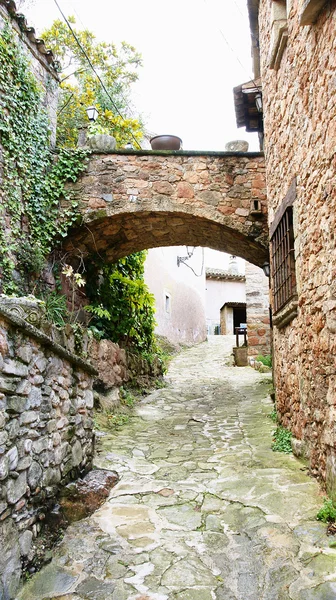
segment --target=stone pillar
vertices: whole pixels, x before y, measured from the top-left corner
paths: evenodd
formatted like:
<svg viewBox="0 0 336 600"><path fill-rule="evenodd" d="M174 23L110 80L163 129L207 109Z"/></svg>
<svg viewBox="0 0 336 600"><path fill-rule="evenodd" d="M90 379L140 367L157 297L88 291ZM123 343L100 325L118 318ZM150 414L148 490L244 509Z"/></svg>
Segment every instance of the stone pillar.
<svg viewBox="0 0 336 600"><path fill-rule="evenodd" d="M253 357L260 354L268 356L271 352L271 336L269 312L269 280L264 274L261 268L255 266L246 262L246 301L247 319L248 341L248 356Z"/></svg>

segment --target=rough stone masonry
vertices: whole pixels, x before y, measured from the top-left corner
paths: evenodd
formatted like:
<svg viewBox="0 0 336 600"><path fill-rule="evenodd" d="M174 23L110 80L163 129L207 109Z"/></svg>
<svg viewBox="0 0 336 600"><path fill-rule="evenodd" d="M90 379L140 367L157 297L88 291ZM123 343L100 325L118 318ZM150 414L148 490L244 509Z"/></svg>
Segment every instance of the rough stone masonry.
<svg viewBox="0 0 336 600"><path fill-rule="evenodd" d="M91 468L93 452L93 422L92 415L93 403L92 380L95 370L87 363L54 341L35 326L30 324L29 319L36 324L39 317L36 307L20 299L5 306L0 305L0 537L1 541L0 566L0 598L14 598L21 574L21 558L32 558L32 542L39 532L49 506L53 504L59 487Z"/></svg>
<svg viewBox="0 0 336 600"><path fill-rule="evenodd" d="M69 185L76 192L84 222L82 226L71 232L65 243L66 250L75 253L101 252L112 261L136 251L160 246L193 245L213 248L241 256L259 267L268 259L267 205L265 192L264 159L262 153L190 152L116 151L112 154L92 154L86 170L76 184Z"/></svg>
<svg viewBox="0 0 336 600"><path fill-rule="evenodd" d="M289 427L300 441L298 448L309 456L312 471L327 481L329 491L336 501L336 431L335 427L336 407L336 256L335 241L336 219L335 150L336 128L335 76L336 62L336 2L288 1L282 26L286 28L287 42L277 68L270 68L270 54L274 40L275 23L272 16L272 9L287 3L262 0L255 2L250 0L248 4L259 4L260 57L263 92L267 189L270 226L292 183L296 180L296 197L293 204L297 293L298 297L297 314L290 323L274 327L275 380L277 393L277 405L283 424ZM309 24L303 24L304 10L316 11Z"/></svg>

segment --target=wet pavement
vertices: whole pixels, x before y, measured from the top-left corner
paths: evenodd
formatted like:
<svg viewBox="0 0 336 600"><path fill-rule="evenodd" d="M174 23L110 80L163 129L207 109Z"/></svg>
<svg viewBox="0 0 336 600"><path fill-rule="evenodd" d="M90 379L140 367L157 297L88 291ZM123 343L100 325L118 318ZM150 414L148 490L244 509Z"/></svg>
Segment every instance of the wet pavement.
<svg viewBox="0 0 336 600"><path fill-rule="evenodd" d="M97 468L116 469L121 479L103 506L90 517L71 525L54 553L53 560L26 584L18 598L40 600L48 598L106 600L333 600L336 596L336 550L329 546L333 538L327 537L325 525L316 521L315 516L322 503L322 496L317 482L308 476L306 466L291 455L271 452L273 423L269 417L273 407L268 395L270 376L256 372L251 367L237 368L227 365L233 339L217 336L205 343L183 352L172 361L167 378L168 386L154 392L137 405L133 419L119 431L109 433L100 438L96 463Z"/></svg>

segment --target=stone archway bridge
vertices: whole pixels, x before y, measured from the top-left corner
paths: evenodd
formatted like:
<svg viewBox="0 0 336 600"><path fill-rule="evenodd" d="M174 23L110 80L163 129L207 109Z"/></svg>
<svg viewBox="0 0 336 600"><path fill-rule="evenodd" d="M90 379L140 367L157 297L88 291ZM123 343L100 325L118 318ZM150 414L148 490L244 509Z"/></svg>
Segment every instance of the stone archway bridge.
<svg viewBox="0 0 336 600"><path fill-rule="evenodd" d="M153 247L180 245L209 247L237 255L258 266L268 260L268 236L266 190L263 153L255 153L164 151L116 151L112 154L92 154L86 170L76 184L70 186L78 199L83 223L71 231L63 246L69 253L79 252L84 255L98 252L106 259L112 261L134 252Z"/></svg>

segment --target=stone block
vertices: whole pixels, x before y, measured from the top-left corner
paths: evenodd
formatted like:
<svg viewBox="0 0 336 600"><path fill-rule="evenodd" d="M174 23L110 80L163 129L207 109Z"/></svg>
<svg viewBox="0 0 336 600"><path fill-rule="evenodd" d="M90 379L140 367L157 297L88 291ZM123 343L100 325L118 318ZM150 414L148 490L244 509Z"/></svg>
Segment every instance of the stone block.
<svg viewBox="0 0 336 600"><path fill-rule="evenodd" d="M52 419L48 421L47 425L47 429L48 433L51 433L56 430L56 420L54 419Z"/></svg>
<svg viewBox="0 0 336 600"><path fill-rule="evenodd" d="M28 425L35 422L39 422L39 416L38 411L26 411L20 415L20 425Z"/></svg>
<svg viewBox="0 0 336 600"><path fill-rule="evenodd" d="M22 413L25 409L27 405L27 400L25 397L19 396L10 396L7 401L7 411L10 413Z"/></svg>
<svg viewBox="0 0 336 600"><path fill-rule="evenodd" d="M7 456L9 464L9 467L10 471L15 471L18 464L18 458L19 460L18 454L18 450L16 446L14 446L7 452Z"/></svg>
<svg viewBox="0 0 336 600"><path fill-rule="evenodd" d="M9 436L7 431L0 431L0 447L5 445L7 443Z"/></svg>
<svg viewBox="0 0 336 600"><path fill-rule="evenodd" d="M194 192L193 188L189 183L185 182L179 182L177 186L177 197L180 198L185 198L192 199L194 196Z"/></svg>
<svg viewBox="0 0 336 600"><path fill-rule="evenodd" d="M25 396L29 395L31 388L31 384L27 380L24 380L20 381L15 390L16 394L24 395Z"/></svg>
<svg viewBox="0 0 336 600"><path fill-rule="evenodd" d="M9 460L7 455L6 455L1 458L0 459L0 481L1 481L7 478L9 473Z"/></svg>
<svg viewBox="0 0 336 600"><path fill-rule="evenodd" d="M90 390L85 390L84 395L84 399L86 407L90 409L93 408L94 403L93 392Z"/></svg>
<svg viewBox="0 0 336 600"><path fill-rule="evenodd" d="M41 389L36 387L32 387L31 391L29 393L27 401L27 408L30 409L37 408L41 405L42 399L42 394Z"/></svg>
<svg viewBox="0 0 336 600"><path fill-rule="evenodd" d="M33 350L32 352L32 347L29 345L24 345L26 346L21 346L18 348L16 353L18 358L23 362L27 364L29 364L32 358Z"/></svg>
<svg viewBox="0 0 336 600"><path fill-rule="evenodd" d="M16 468L18 472L19 471L27 470L30 466L32 464L32 460L31 456L26 456L20 459L19 460Z"/></svg>
<svg viewBox="0 0 336 600"><path fill-rule="evenodd" d="M19 435L20 428L19 421L18 419L11 419L6 427L8 434L10 440L16 440Z"/></svg>
<svg viewBox="0 0 336 600"><path fill-rule="evenodd" d="M214 206L218 206L218 205L222 198L222 194L220 192L216 191L202 191L204 192L199 192L197 195L197 199L199 199L206 204L208 204Z"/></svg>
<svg viewBox="0 0 336 600"><path fill-rule="evenodd" d="M29 468L28 472L27 477L28 484L32 490L35 490L38 485L40 484L42 477L42 469L39 463L35 462L33 462Z"/></svg>
<svg viewBox="0 0 336 600"><path fill-rule="evenodd" d="M28 367L20 362L18 361L7 359L4 363L3 368L3 372L6 374L22 377L27 377L28 375Z"/></svg>
<svg viewBox="0 0 336 600"><path fill-rule="evenodd" d="M0 379L0 392L9 393L15 393L18 381L20 381L18 379L8 378L10 377L1 376Z"/></svg>
<svg viewBox="0 0 336 600"><path fill-rule="evenodd" d="M47 487L47 486L59 484L61 480L61 474L59 468L55 467L56 468L49 467L44 471L42 481L43 486Z"/></svg>
<svg viewBox="0 0 336 600"><path fill-rule="evenodd" d="M77 439L76 441L72 447L72 460L73 466L79 466L83 459L83 451L81 443Z"/></svg>
<svg viewBox="0 0 336 600"><path fill-rule="evenodd" d="M247 346L244 346L240 347L234 347L233 350L234 358L236 367L237 366L247 366L248 364L248 350Z"/></svg>
<svg viewBox="0 0 336 600"><path fill-rule="evenodd" d="M48 363L47 359L43 357L41 357L37 359L34 364L35 364L36 368L42 373L45 371Z"/></svg>
<svg viewBox="0 0 336 600"><path fill-rule="evenodd" d="M19 539L20 552L21 556L28 556L29 553L32 545L33 535L31 531L27 530L23 533L22 533Z"/></svg>
<svg viewBox="0 0 336 600"><path fill-rule="evenodd" d="M16 504L22 497L26 493L27 487L27 475L25 471L20 473L16 479L10 479L8 483L7 490L7 500L9 504Z"/></svg>
<svg viewBox="0 0 336 600"><path fill-rule="evenodd" d="M17 528L11 519L8 518L0 523L0 536L1 542L0 565L0 571L1 575L0 582L0 597L5 600L15 598L19 585L21 574L21 565L19 543Z"/></svg>

